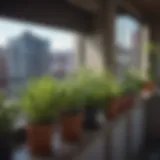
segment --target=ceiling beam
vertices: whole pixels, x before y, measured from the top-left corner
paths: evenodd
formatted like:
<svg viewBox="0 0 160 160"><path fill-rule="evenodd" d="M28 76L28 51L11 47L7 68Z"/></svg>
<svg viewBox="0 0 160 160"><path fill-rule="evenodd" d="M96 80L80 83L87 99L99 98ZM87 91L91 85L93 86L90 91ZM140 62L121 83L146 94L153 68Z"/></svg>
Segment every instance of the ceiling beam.
<svg viewBox="0 0 160 160"><path fill-rule="evenodd" d="M51 25L55 27L60 27L58 28L73 30L83 32L91 32L92 30L92 21L94 16L90 13L81 9L81 8L76 7L68 2L64 0L45 0L43 3L37 0L33 1L29 0L24 0L20 2L12 4L13 5L6 5L2 7L4 8L0 10L0 15L12 18L16 18L20 20L24 20L28 21L41 23L44 24Z"/></svg>

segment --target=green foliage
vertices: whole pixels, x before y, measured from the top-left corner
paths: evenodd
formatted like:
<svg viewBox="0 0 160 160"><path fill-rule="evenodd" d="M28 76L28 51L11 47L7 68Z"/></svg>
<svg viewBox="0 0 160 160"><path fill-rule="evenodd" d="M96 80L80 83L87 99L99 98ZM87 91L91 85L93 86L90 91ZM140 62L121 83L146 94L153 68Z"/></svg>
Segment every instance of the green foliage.
<svg viewBox="0 0 160 160"><path fill-rule="evenodd" d="M49 76L45 76L39 79L34 79L29 82L25 91L22 97L21 101L21 105L23 109L27 114L29 118L30 123L50 123L57 115L59 108L60 102L63 100L60 94L59 89L59 85L58 81Z"/></svg>
<svg viewBox="0 0 160 160"><path fill-rule="evenodd" d="M106 80L109 85L110 89L109 93L109 97L114 97L118 96L122 94L121 85L121 84L117 77L112 74L108 71L106 77L107 75L106 79L107 78Z"/></svg>
<svg viewBox="0 0 160 160"><path fill-rule="evenodd" d="M61 81L58 81L49 77L43 77L39 79L32 80L27 87L25 92L22 97L21 101L21 105L26 113L28 114L31 123L43 123L50 122L53 118L57 116L57 113L62 110L63 111L77 111L82 109L86 106L102 106L107 103L108 97L118 96L121 92L121 88L120 84L116 78L109 72L96 72L85 68L81 68L81 69L74 73L75 74L70 75Z"/></svg>
<svg viewBox="0 0 160 160"><path fill-rule="evenodd" d="M60 86L59 91L62 96L62 100L60 106L60 108L64 111L76 111L83 108L84 106L84 98L85 96L83 92L83 89L80 82L75 78L71 76L71 77L66 78L65 80L61 82Z"/></svg>
<svg viewBox="0 0 160 160"><path fill-rule="evenodd" d="M138 70L134 69L129 69L131 70L127 70L125 74L125 78L122 84L122 90L124 93L128 92L137 93L141 88L144 80L141 75L139 71L138 73Z"/></svg>
<svg viewBox="0 0 160 160"><path fill-rule="evenodd" d="M110 96L115 96L119 94L120 94L120 86L115 77L109 72L95 72L95 71L83 68L84 69L81 68L75 75L68 78L68 80L67 84L64 85L65 90L64 90L65 98L63 98L64 102L64 107L65 105L66 109L82 107L86 106L102 106L107 103L106 102Z"/></svg>
<svg viewBox="0 0 160 160"><path fill-rule="evenodd" d="M109 90L109 84L107 82L106 75L102 73L98 73L91 71L93 72L83 75L81 79L80 80L78 76L77 78L79 79L77 79L81 84L82 89L83 87L83 93L85 96L85 101L86 105L93 106L91 105L96 105L96 106L102 103L106 100Z"/></svg>

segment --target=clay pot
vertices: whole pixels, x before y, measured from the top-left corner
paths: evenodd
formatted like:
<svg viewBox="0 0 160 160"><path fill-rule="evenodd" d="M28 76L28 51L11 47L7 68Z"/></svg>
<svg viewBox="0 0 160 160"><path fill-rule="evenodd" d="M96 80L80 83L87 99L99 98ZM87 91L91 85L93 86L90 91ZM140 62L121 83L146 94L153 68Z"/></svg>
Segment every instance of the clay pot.
<svg viewBox="0 0 160 160"><path fill-rule="evenodd" d="M48 156L52 155L52 149L51 145L53 132L53 125L51 124L47 124L49 125L28 125L27 128L27 140L29 148L32 154L38 156Z"/></svg>
<svg viewBox="0 0 160 160"><path fill-rule="evenodd" d="M75 142L80 140L83 132L83 112L79 112L77 113L67 113L63 114L61 121L61 128L62 138L64 141Z"/></svg>
<svg viewBox="0 0 160 160"><path fill-rule="evenodd" d="M145 81L147 82L144 82L142 89L144 91L155 91L156 89L154 82L150 81Z"/></svg>
<svg viewBox="0 0 160 160"><path fill-rule="evenodd" d="M116 117L118 115L120 108L119 110L121 102L121 97L112 97L112 99L111 97L107 106L107 117L108 119L112 119Z"/></svg>
<svg viewBox="0 0 160 160"><path fill-rule="evenodd" d="M134 100L134 94L127 93L129 94L122 95L120 98L120 104L119 111L122 112L126 110L127 109L131 108L133 106Z"/></svg>

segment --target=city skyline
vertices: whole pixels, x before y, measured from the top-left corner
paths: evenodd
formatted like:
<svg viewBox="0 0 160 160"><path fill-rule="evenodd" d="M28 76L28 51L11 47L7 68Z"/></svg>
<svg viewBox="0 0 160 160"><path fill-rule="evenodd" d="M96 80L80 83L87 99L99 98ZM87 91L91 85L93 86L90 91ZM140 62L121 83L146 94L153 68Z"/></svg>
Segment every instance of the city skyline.
<svg viewBox="0 0 160 160"><path fill-rule="evenodd" d="M42 25L34 23L29 23L25 21L22 21L5 17L0 17L0 47L6 47L7 44L10 38L14 38L17 37L22 34L26 31L32 32L35 35L43 39L46 39L50 41L50 50L53 54L53 51L61 51L74 50L76 46L75 43L75 33L59 29L46 25ZM132 38L133 34L139 27L139 23L133 19L128 16L118 16L116 19L116 28L115 26L116 34L115 41L116 45L127 48L131 48L132 46Z"/></svg>

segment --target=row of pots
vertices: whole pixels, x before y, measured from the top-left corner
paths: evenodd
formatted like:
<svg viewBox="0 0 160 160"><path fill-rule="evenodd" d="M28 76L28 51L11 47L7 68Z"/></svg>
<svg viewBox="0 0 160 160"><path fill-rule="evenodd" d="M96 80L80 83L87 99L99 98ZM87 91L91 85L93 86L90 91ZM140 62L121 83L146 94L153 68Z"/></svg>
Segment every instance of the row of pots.
<svg viewBox="0 0 160 160"><path fill-rule="evenodd" d="M88 129L93 129L98 128L96 116L99 106L101 106L101 102L103 102L106 117L110 119L114 118L121 112L129 108L133 105L134 99L135 97L134 92L128 92L124 94L120 94L119 85L117 82L114 82L114 78L107 79L109 82L106 83L106 76L97 76L93 75L90 77L81 77L77 78L75 83L72 82L76 79L69 79L65 85L61 84L56 81L49 77L45 77L33 83L27 88L20 104L29 118L28 124L25 128L27 137L27 142L30 150L32 154L40 156L45 156L52 155L52 147L51 143L53 134L55 130L57 124L55 120L59 119L61 130L62 140L71 142L80 140L82 136L83 130L83 126ZM9 139L5 138L7 134L6 133L1 136L0 134L0 140L4 146L9 146ZM5 113L6 117L1 117L0 115L2 125L4 125L3 123L6 119L10 124L13 120L6 114L11 112L6 110ZM112 88L107 86L109 85L113 86L112 89L115 89L114 85L117 87L116 90L109 90ZM1 151L4 153L3 149L7 150L6 147L2 147ZM84 109L85 104L91 104ZM104 99L107 97L112 97L107 100ZM104 101L107 103L104 106ZM1 107L5 110L7 108ZM10 130L7 131L10 133ZM6 139L6 141L3 140Z"/></svg>
<svg viewBox="0 0 160 160"><path fill-rule="evenodd" d="M62 140L65 142L77 142L81 140L83 132L83 130L95 130L100 128L99 124L97 120L98 107L90 107L90 106L85 108L85 110L78 111L73 113L73 112L64 113L61 117L60 119L61 133ZM56 129L57 125L56 121L55 123L41 124L30 124L25 127L25 131L20 134L26 134L27 142L28 147L29 147L31 154L38 156L50 156L53 154L52 151L52 137ZM106 112L106 116L108 119L112 119L118 115L118 114L126 109L128 109L132 106L133 102L134 96L130 96L126 95L126 96L119 97L110 99L110 102L106 108L110 108L111 109ZM0 148L0 149L3 153L4 154L0 156L7 156L5 157L11 156L11 143L15 137L12 137L14 135L10 135L4 134L0 136L0 141L4 148Z"/></svg>
<svg viewBox="0 0 160 160"><path fill-rule="evenodd" d="M74 113L67 113L62 115L60 120L61 132L61 134L62 140L66 142L77 142L81 140L84 128L86 130L95 130L100 128L99 124L97 120L98 107L87 107L86 106L85 111L81 111ZM51 123L49 124L43 124L35 125L31 124L26 126L24 131L23 131L17 136L26 136L25 139L27 138L27 143L32 154L38 156L50 156L53 154L52 151L52 137L56 129L57 125L56 123ZM126 95L118 97L112 98L111 98L106 109L110 108L107 112L105 111L107 119L111 120L114 118L121 112L132 107L134 100L135 96L133 95ZM8 134L2 135L0 135L0 142L2 147L0 147L0 151L1 155L0 158L7 159L11 159L12 148L11 144L13 140L13 135Z"/></svg>
<svg viewBox="0 0 160 160"><path fill-rule="evenodd" d="M60 122L62 139L64 141L71 142L75 142L80 141L83 133L83 129L91 130L95 130L100 128L99 124L97 120L98 107L86 107L84 113L84 111L80 111L76 113L70 113L64 114L61 118ZM47 155L50 153L51 149L51 141L54 129L55 131L55 125L51 124L53 125L47 125L41 126L43 125L32 126L28 126L27 130L28 136L28 143L32 153L38 155ZM126 94L118 97L110 98L106 107L105 113L107 120L111 120L118 116L118 115L126 110L130 109L134 104L134 99L135 101L136 95L134 94Z"/></svg>
<svg viewBox="0 0 160 160"><path fill-rule="evenodd" d="M97 112L97 108L90 108L89 110L87 107L85 112L81 110L82 111L64 113L61 117L59 122L61 129L61 138L63 142L68 142L66 143L78 142L81 140L83 132L83 128L87 129L88 130L97 129L98 125L98 123L96 117ZM30 150L33 155L40 156L47 156L52 154L52 137L54 133L56 130L57 124L55 123L50 123L52 124L36 125L28 125L26 129L27 137L27 142Z"/></svg>
<svg viewBox="0 0 160 160"><path fill-rule="evenodd" d="M67 112L62 115L60 119L61 133L63 141L72 142L80 141L83 133L83 129L92 130L98 129L99 125L97 119L97 114L99 110L99 106L88 106L83 110L82 110L74 112ZM28 134L28 143L33 154L39 155L44 155L50 153L51 149L51 138L55 129L55 124L50 124L52 125L48 125L28 126L27 130ZM109 99L104 110L105 110L104 114L105 114L107 119L111 120L118 116L121 113L133 107L135 99L137 95L134 93L128 93L121 95L116 97L116 96ZM154 92L155 90L155 85L152 83L145 82L143 86L142 91L149 92Z"/></svg>

